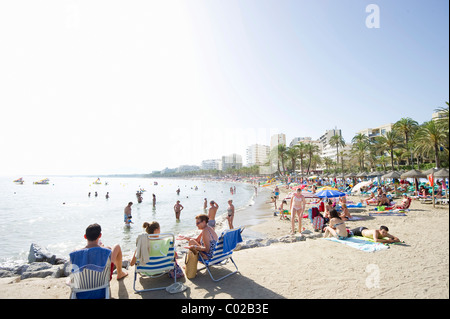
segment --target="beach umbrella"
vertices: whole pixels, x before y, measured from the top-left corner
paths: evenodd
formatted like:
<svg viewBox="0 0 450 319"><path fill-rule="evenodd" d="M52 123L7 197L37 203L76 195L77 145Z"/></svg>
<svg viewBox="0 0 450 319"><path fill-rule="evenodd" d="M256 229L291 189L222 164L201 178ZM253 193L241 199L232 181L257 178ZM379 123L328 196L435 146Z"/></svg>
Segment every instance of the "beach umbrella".
<svg viewBox="0 0 450 319"><path fill-rule="evenodd" d="M387 179L394 178L399 179L401 177L401 173L394 171L392 171L386 174L381 177L383 179Z"/></svg>
<svg viewBox="0 0 450 319"><path fill-rule="evenodd" d="M449 170L445 168L441 168L443 169L438 170L434 173L434 177L437 178L449 178Z"/></svg>
<svg viewBox="0 0 450 319"><path fill-rule="evenodd" d="M427 178L427 175L420 171L415 169L413 169L405 173L401 174L401 178L403 179L408 178Z"/></svg>
<svg viewBox="0 0 450 319"><path fill-rule="evenodd" d="M367 176L366 172L361 172L357 174L356 177L367 177L368 175Z"/></svg>
<svg viewBox="0 0 450 319"><path fill-rule="evenodd" d="M324 191L317 192L315 195L320 198L328 198L339 197L346 196L346 194L342 192L334 190L322 190Z"/></svg>
<svg viewBox="0 0 450 319"><path fill-rule="evenodd" d="M355 192L360 190L361 188L362 187L370 185L373 182L369 181L363 181L365 182L361 182L357 184L352 188L352 192Z"/></svg>
<svg viewBox="0 0 450 319"><path fill-rule="evenodd" d="M439 170L436 168L432 168L430 169L429 169L423 172L423 174L427 175L427 176L436 172L437 171Z"/></svg>
<svg viewBox="0 0 450 319"><path fill-rule="evenodd" d="M329 190L333 190L340 191L336 188L328 186L325 186L320 188L316 191L320 192L319 191Z"/></svg>
<svg viewBox="0 0 450 319"><path fill-rule="evenodd" d="M290 188L293 190L296 190L300 188L302 189L308 186L306 185L305 185L301 184L303 185L298 185Z"/></svg>

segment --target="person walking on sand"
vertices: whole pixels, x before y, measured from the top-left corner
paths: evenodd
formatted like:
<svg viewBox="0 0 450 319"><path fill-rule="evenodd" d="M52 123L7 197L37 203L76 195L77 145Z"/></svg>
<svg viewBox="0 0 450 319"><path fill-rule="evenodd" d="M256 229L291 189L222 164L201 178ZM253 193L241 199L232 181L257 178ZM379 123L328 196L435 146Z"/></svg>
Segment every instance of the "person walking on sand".
<svg viewBox="0 0 450 319"><path fill-rule="evenodd" d="M125 225L129 225L131 222L132 215L131 212L131 206L134 204L131 202L130 201L126 207L125 206L124 213L124 219Z"/></svg>
<svg viewBox="0 0 450 319"><path fill-rule="evenodd" d="M306 206L306 202L305 198L302 194L300 188L298 188L296 192L292 196L290 208L291 214L291 234L295 234L295 219L297 216L298 220L298 229L300 234L301 234L302 228L302 219L304 211Z"/></svg>
<svg viewBox="0 0 450 319"><path fill-rule="evenodd" d="M181 210L185 209L184 208L180 203L180 202L178 199L175 205L174 204L174 209L177 221L178 220L180 220L180 216Z"/></svg>
<svg viewBox="0 0 450 319"><path fill-rule="evenodd" d="M215 218L217 211L219 207L219 206L216 202L212 201L211 200L210 205L211 207L209 208L208 217L209 218L208 222L208 226L215 228Z"/></svg>
<svg viewBox="0 0 450 319"><path fill-rule="evenodd" d="M228 200L229 207L227 209L227 218L230 230L234 228L233 223L235 211L235 208L233 204L232 203L232 199Z"/></svg>

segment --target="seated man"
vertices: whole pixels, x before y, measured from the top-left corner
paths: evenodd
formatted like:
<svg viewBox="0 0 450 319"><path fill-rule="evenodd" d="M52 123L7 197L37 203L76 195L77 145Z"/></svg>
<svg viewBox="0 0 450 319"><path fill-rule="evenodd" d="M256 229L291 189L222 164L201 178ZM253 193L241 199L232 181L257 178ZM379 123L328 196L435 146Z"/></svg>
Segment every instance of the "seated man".
<svg viewBox="0 0 450 319"><path fill-rule="evenodd" d="M378 200L377 205L378 206L390 206L390 201L387 197L386 194L383 193L381 197L382 198Z"/></svg>
<svg viewBox="0 0 450 319"><path fill-rule="evenodd" d="M389 243L400 242L400 240L396 237L388 233L389 229L385 226L380 226L380 230L369 230L368 228L364 227L360 227L350 230L350 233L354 236L359 236L368 238L372 238L375 242L385 243ZM382 239L386 237L389 239Z"/></svg>
<svg viewBox="0 0 450 319"><path fill-rule="evenodd" d="M122 253L120 245L116 245L112 248L110 247L106 247L101 243L100 239L102 235L101 232L101 226L97 224L90 224L86 229L84 237L87 241L87 246L83 249L87 249L95 247L102 247L111 250L111 279L112 277L112 273L114 269L115 264L117 271L117 281L127 276L129 274L122 270Z"/></svg>

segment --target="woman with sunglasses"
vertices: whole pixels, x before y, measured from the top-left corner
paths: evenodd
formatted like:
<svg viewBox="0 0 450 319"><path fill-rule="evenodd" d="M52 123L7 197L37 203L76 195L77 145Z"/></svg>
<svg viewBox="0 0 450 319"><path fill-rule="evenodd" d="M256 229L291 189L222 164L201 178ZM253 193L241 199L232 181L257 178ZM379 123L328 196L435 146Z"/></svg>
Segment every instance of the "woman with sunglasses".
<svg viewBox="0 0 450 319"><path fill-rule="evenodd" d="M208 226L208 222L209 220L208 216L204 214L200 214L195 217L196 223L197 228L201 231L200 235L196 238L187 237L183 236L179 239L184 239L189 241L189 249L199 251L204 259L212 259L212 254L217 243L218 237L214 230L211 226Z"/></svg>

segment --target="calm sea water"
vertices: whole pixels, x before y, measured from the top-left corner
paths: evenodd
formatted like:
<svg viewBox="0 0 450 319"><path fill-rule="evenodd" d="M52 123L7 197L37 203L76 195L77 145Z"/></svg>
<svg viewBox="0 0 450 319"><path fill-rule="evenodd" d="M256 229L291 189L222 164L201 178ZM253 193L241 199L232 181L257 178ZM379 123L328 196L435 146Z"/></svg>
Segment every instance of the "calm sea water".
<svg viewBox="0 0 450 319"><path fill-rule="evenodd" d="M236 215L254 202L254 186L248 184L216 181L168 179L128 178L102 178L100 186L93 184L96 178L78 177L51 177L49 185L36 185L32 183L45 177L39 176L24 176L25 183L21 186L12 182L19 177L0 177L0 264L19 263L27 260L31 242L45 247L59 257L67 257L70 252L85 245L84 233L88 224L99 223L102 227L102 242L106 245L120 244L125 255L131 255L135 248L135 241L138 234L142 232L142 224L146 221L159 221L162 232L174 232L176 235L194 233L196 229L194 216L205 212L203 206L204 198L215 201L220 205L216 220L223 221L222 227L227 229L227 224L224 220L228 199L232 199L236 209ZM123 221L123 211L129 201L135 203L132 207L133 224L129 227L125 227ZM178 199L185 208L181 213L180 221L176 221L173 206ZM143 194L143 203L137 203L136 191L142 188L146 190ZM152 206L152 193L156 195L156 208ZM230 195L230 187L236 187L236 194ZM175 194L178 187L182 190L179 195ZM109 192L110 198L105 198L106 192ZM154 185L154 181L158 181L158 186ZM218 234L221 227L217 227ZM96 191L98 196L93 196Z"/></svg>

